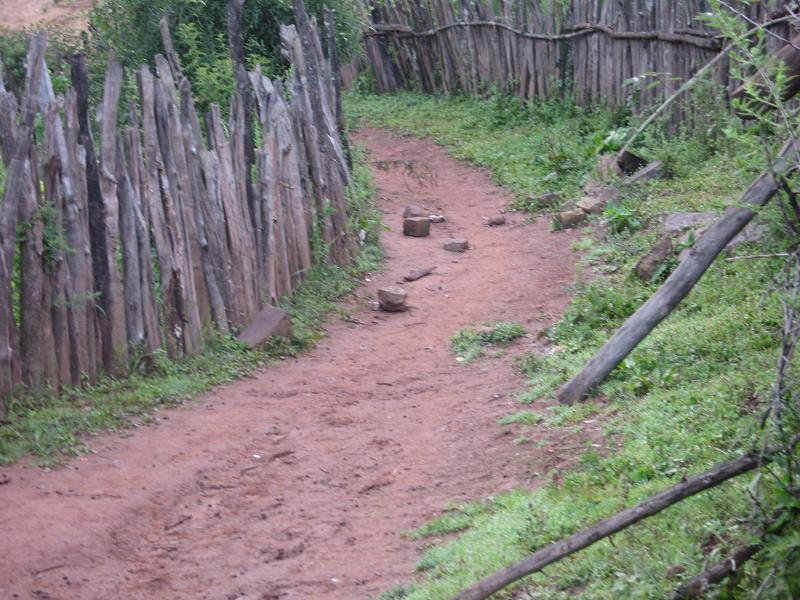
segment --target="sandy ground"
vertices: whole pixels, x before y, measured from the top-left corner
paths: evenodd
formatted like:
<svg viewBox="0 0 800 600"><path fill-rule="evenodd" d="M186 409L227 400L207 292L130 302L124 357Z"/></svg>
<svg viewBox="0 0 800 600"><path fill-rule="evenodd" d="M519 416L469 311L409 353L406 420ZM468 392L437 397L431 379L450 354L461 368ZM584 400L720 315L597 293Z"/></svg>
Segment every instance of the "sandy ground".
<svg viewBox="0 0 800 600"><path fill-rule="evenodd" d="M35 27L41 26L65 30L81 30L86 28L87 16L90 9L96 4L96 0L0 0L0 29L19 30L30 26Z"/></svg>
<svg viewBox="0 0 800 600"><path fill-rule="evenodd" d="M184 407L162 412L156 425L90 440L96 454L76 459L51 473L20 465L0 468L11 481L0 488L0 598L73 599L311 599L350 600L368 598L412 577L423 543L403 535L440 513L449 502L481 499L515 487L534 487L583 451L586 438L600 435L590 424L582 431L547 432L548 442L518 445L496 420L520 409L515 397L525 383L512 366L512 357L540 343L535 335L555 320L566 305L574 273L571 233L551 233L545 220L526 225L523 215L509 214L507 225L489 229L485 219L507 206L512 198L484 173L452 159L432 143L367 129L357 136L371 153L385 217L386 268L341 307L350 317L330 316L327 336L312 353L272 365L254 377L220 389ZM451 353L449 340L463 325L501 319L522 323L531 334L515 344L507 355L462 366ZM399 314L378 313L370 305L378 287L397 283L409 270L436 265L435 274L406 285L412 310ZM403 237L401 211L411 201L446 215L427 238ZM451 236L468 238L474 248L463 254L446 253L441 246Z"/></svg>

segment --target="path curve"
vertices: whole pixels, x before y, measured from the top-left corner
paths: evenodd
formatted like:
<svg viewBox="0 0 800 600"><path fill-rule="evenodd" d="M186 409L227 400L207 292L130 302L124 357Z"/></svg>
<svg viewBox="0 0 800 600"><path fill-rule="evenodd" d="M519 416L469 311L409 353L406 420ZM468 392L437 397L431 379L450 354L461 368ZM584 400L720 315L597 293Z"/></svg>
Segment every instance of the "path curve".
<svg viewBox="0 0 800 600"><path fill-rule="evenodd" d="M226 386L184 407L162 412L158 424L123 435L106 435L91 441L98 454L77 459L51 473L15 465L1 469L12 480L0 489L0 598L99 599L305 599L349 600L372 597L413 576L422 543L401 535L437 515L451 501L476 500L512 487L536 485L535 475L566 463L584 447L574 435L560 436L545 449L534 444L518 445L496 425L497 419L519 409L514 398L524 383L511 366L511 356L458 365L449 349L449 339L462 326L491 319L521 322L532 335L517 343L510 354L522 352L565 307L574 272L570 233L551 233L544 219L524 225L524 215L510 214L507 226L488 228L485 221L513 199L481 171L454 160L431 142L365 129L356 138L369 149L376 176L388 231L382 235L387 254L386 271L377 275L344 306L354 319L329 318L329 335L313 352L269 367L255 377ZM435 274L406 285L412 310L392 315L373 311L370 302L379 286L396 283L412 269L436 265ZM410 201L443 212L448 221L433 226L430 238L403 238L401 211ZM446 253L441 246L451 235L468 238L474 248L465 254Z"/></svg>

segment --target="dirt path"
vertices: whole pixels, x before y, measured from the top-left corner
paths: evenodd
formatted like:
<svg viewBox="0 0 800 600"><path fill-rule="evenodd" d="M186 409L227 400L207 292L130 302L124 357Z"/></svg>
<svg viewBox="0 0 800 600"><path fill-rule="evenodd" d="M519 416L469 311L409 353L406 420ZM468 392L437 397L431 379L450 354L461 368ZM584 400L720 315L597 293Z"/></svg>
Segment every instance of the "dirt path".
<svg viewBox="0 0 800 600"><path fill-rule="evenodd" d="M43 26L68 31L77 31L86 29L89 11L95 6L97 0L0 0L0 29L15 30L20 30L30 26L35 27Z"/></svg>
<svg viewBox="0 0 800 600"><path fill-rule="evenodd" d="M535 475L564 464L584 447L578 435L563 433L546 448L517 444L496 425L497 419L518 409L514 396L524 385L507 356L460 366L449 351L449 338L464 324L503 319L523 323L532 335L517 343L512 353L523 351L563 308L574 272L569 234L551 234L545 221L523 226L521 215L509 215L509 225L489 229L484 222L512 199L483 173L453 160L432 143L369 130L358 136L376 162L413 161L418 173L433 174L423 186L401 166L375 170L389 231L382 236L388 255L385 272L375 276L346 307L354 319L330 318L328 338L312 353L272 366L256 377L226 387L185 408L166 411L157 425L126 434L102 436L91 443L97 452L52 472L14 466L2 470L12 481L0 488L0 598L77 599L355 599L368 598L412 577L421 543L401 536L437 514L451 500L480 499L511 487L536 485ZM406 285L413 309L403 315L374 312L368 300L380 285L393 284L411 269L436 265L436 274ZM429 239L404 238L400 233L402 208L411 201L443 211L448 222L433 226ZM467 237L475 248L461 255L444 252L441 245L451 235Z"/></svg>

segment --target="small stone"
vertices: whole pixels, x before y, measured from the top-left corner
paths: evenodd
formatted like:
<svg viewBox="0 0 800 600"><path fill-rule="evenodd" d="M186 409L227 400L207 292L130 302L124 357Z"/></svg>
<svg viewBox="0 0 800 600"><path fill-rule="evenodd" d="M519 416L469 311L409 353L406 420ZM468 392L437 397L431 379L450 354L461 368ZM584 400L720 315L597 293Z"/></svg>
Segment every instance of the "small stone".
<svg viewBox="0 0 800 600"><path fill-rule="evenodd" d="M422 269L414 270L404 277L404 281L411 282L416 281L433 273L436 268L435 266L431 267L427 267Z"/></svg>
<svg viewBox="0 0 800 600"><path fill-rule="evenodd" d="M601 214L605 209L607 205L606 201L602 198L590 197L585 197L576 203L576 206L587 213L592 214Z"/></svg>
<svg viewBox="0 0 800 600"><path fill-rule="evenodd" d="M503 215L497 215L489 219L488 224L490 227L503 226L506 222L506 217Z"/></svg>
<svg viewBox="0 0 800 600"><path fill-rule="evenodd" d="M403 231L404 235L414 237L427 237L430 233L430 221L428 217L410 217L404 219Z"/></svg>
<svg viewBox="0 0 800 600"><path fill-rule="evenodd" d="M407 297L407 293L402 287L390 286L392 287L379 288L378 293L379 308L387 312L404 312L408 308L406 303Z"/></svg>
<svg viewBox="0 0 800 600"><path fill-rule="evenodd" d="M426 216L426 212L421 207L411 204L413 205L408 205L405 209L403 213L403 218L417 217L421 217Z"/></svg>
<svg viewBox="0 0 800 600"><path fill-rule="evenodd" d="M463 252L469 249L469 244L468 240L460 238L454 238L447 241L443 246L445 250L452 252Z"/></svg>
<svg viewBox="0 0 800 600"><path fill-rule="evenodd" d="M587 213L580 208L576 208L571 210L566 211L556 214L553 219L557 228L562 229L566 229L574 227L585 221L587 217Z"/></svg>
<svg viewBox="0 0 800 600"><path fill-rule="evenodd" d="M635 268L637 276L641 279L647 282L651 281L659 268L672 254L674 250L672 238L670 234L664 234L652 248L649 253L640 259Z"/></svg>
<svg viewBox="0 0 800 600"><path fill-rule="evenodd" d="M445 221L445 217L442 215L430 215L428 220L432 223L441 223Z"/></svg>

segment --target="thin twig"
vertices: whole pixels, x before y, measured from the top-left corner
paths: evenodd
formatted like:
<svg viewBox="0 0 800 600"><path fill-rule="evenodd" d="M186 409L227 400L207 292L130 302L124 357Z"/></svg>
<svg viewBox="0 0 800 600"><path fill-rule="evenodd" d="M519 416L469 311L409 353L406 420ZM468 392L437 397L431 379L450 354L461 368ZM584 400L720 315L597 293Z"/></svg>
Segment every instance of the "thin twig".
<svg viewBox="0 0 800 600"><path fill-rule="evenodd" d="M787 253L775 253L773 254L769 254L749 255L732 257L725 259L728 263L729 262L740 260L749 260L771 258L785 258L791 255Z"/></svg>

